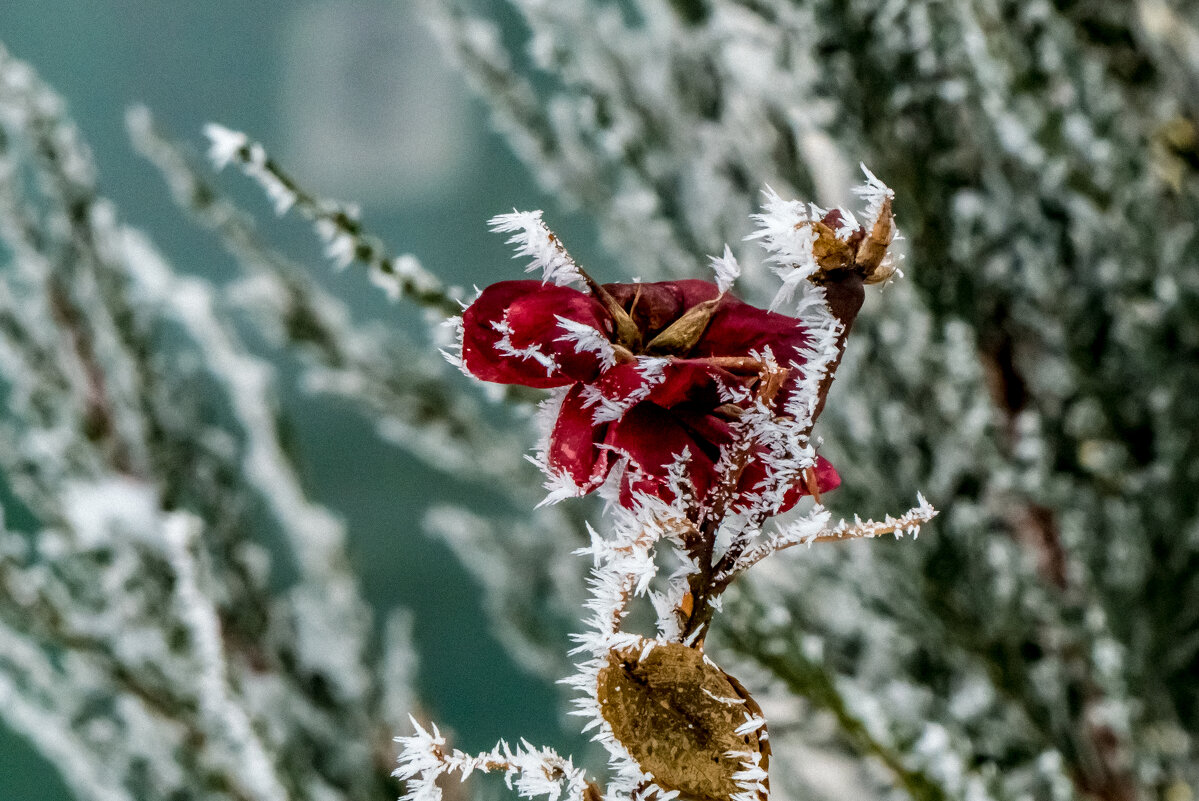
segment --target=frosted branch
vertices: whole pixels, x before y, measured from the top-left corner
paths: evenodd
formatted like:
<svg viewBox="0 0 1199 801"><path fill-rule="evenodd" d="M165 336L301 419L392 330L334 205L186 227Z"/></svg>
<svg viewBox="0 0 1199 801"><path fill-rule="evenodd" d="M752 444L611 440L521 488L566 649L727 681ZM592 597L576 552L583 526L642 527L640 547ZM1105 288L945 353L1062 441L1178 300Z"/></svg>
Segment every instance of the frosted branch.
<svg viewBox="0 0 1199 801"><path fill-rule="evenodd" d="M563 758L550 748L537 748L523 741L514 749L502 741L491 751L473 755L447 747L447 740L432 723L427 731L413 718L414 735L396 738L401 750L396 776L406 781L407 790L401 801L442 801L442 792L435 782L443 775L458 775L462 781L474 773L501 773L509 787L525 798L545 797L549 801L571 800L582 801L589 783L583 771L575 768L570 758Z"/></svg>
<svg viewBox="0 0 1199 801"><path fill-rule="evenodd" d="M515 258L528 258L529 262L525 269L526 272L540 272L543 282L564 286L586 287L585 281L577 265L558 238L542 220L542 212L537 210L528 212L515 212L495 216L489 222L492 231L499 233L512 233L507 243L515 246Z"/></svg>
<svg viewBox="0 0 1199 801"><path fill-rule="evenodd" d="M333 200L319 198L302 189L268 154L262 144L250 140L243 134L211 122L203 129L210 142L209 157L218 170L230 163L237 164L246 175L259 184L272 202L277 214L282 215L293 208L313 224L314 229L325 246L325 255L339 267L344 267L356 260L366 266L370 280L377 285L394 301L406 296L419 304L448 316L457 313L459 306L454 292L446 288L411 255L391 256L380 240L364 231L356 208Z"/></svg>

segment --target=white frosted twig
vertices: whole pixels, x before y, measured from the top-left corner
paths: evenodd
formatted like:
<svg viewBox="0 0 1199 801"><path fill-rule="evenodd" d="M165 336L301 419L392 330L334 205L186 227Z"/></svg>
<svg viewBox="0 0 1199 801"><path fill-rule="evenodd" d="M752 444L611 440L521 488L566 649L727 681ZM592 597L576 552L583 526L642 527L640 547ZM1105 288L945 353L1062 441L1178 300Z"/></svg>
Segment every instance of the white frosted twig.
<svg viewBox="0 0 1199 801"><path fill-rule="evenodd" d="M224 383L247 440L245 467L246 479L258 487L274 512L293 536L292 544L303 573L316 576L326 575L343 565L344 526L326 510L311 504L300 489L298 477L273 432L272 368L235 344L232 334L216 314L214 290L207 284L195 279L178 277L171 273L153 246L138 231L126 230L125 246L131 262L136 263L142 290L166 306L195 340L213 375Z"/></svg>
<svg viewBox="0 0 1199 801"><path fill-rule="evenodd" d="M584 288L586 283L577 265L560 240L543 221L541 210L523 212L514 210L512 213L497 215L488 222L492 232L513 234L506 241L515 247L515 258L527 257L529 262L524 271L531 272L540 271L543 283Z"/></svg>
<svg viewBox="0 0 1199 801"><path fill-rule="evenodd" d="M852 523L842 520L832 527L812 524L822 516L826 521L829 514L821 507L816 507L822 515L807 518L782 528L767 540L745 551L730 572L734 575L739 574L770 554L797 545L809 545L813 543L851 539L874 538L890 534L900 537L906 534L914 537L918 536L920 527L934 518L938 513L921 494L917 494L917 505L898 517L887 516L881 521L855 519Z"/></svg>
<svg viewBox="0 0 1199 801"><path fill-rule="evenodd" d="M25 183L20 168L9 149L19 147L15 142L0 146L0 234L13 243L21 281L39 285L46 295L28 300L55 320L50 330L59 330L58 366L92 408L86 412L103 421L105 458L127 471L144 474L150 466L140 392L144 385L140 362L131 351L123 325L131 314L118 288L121 268L110 249L114 210L96 196L95 165L75 123L66 115L63 100L26 64L11 57L0 46L0 137L23 140L31 155L28 163L39 198L22 198Z"/></svg>
<svg viewBox="0 0 1199 801"><path fill-rule="evenodd" d="M50 679L57 674L56 667L42 651L23 634L0 622L0 709L0 715L10 728L28 737L44 756L58 766L60 774L78 798L93 801L135 801L134 796L122 787L118 767L114 767L110 758L91 748L73 721L63 714L54 698L55 694L80 689L69 686L59 687ZM38 683L36 688L30 686L31 681Z"/></svg>
<svg viewBox="0 0 1199 801"><path fill-rule="evenodd" d="M303 189L268 155L264 146L243 134L210 122L203 130L210 142L209 156L218 171L230 163L236 163L246 175L257 182L273 202L276 212L281 215L293 208L312 223L315 231L324 244L326 256L338 267L344 267L355 260L367 266L369 278L393 300L405 297L448 316L457 313L458 305L454 291L446 288L437 277L424 269L412 255L391 256L380 240L364 232L356 207L336 201L316 197Z"/></svg>
<svg viewBox="0 0 1199 801"><path fill-rule="evenodd" d="M325 291L303 268L261 242L249 218L199 174L177 145L158 130L147 108L134 106L126 115L127 128L136 149L159 169L170 188L174 202L205 228L211 229L248 275L227 290L231 301L250 310L254 321L273 339L294 336L287 326L290 319L304 319L304 332L293 340L303 346L307 370L299 381L306 390L351 400L375 421L380 438L407 449L436 468L460 475L510 481L528 477L519 472L518 441L485 424L471 402L441 378L443 371L388 329L356 323L345 304Z"/></svg>
<svg viewBox="0 0 1199 801"><path fill-rule="evenodd" d="M565 799L581 801L588 782L584 772L574 767L572 761L559 755L550 748L536 748L524 740L514 749L502 740L492 751L472 755L447 747L446 739L433 723L428 731L412 718L413 735L395 738L401 747L399 766L393 774L406 782L406 792L400 801L441 801L442 792L435 782L441 775L457 775L463 781L474 773L503 773L507 786L525 798L543 797L550 801Z"/></svg>
<svg viewBox="0 0 1199 801"><path fill-rule="evenodd" d="M138 266L136 274L142 291L163 305L181 324L196 343L210 373L222 383L246 440L242 468L246 483L256 488L288 539L300 571L307 580L307 587L325 599L309 604L310 613L301 632L310 632L314 637L297 643L305 657L326 665L328 675L343 683L341 690L352 698L364 691L366 679L360 668L366 634L359 593L344 550L345 526L326 509L311 502L301 488L298 476L276 435L271 367L245 351L215 313L213 288L198 279L179 278L172 274L151 244L138 231L125 230L124 245L130 262ZM344 645L335 649L316 640L325 635L341 639Z"/></svg>

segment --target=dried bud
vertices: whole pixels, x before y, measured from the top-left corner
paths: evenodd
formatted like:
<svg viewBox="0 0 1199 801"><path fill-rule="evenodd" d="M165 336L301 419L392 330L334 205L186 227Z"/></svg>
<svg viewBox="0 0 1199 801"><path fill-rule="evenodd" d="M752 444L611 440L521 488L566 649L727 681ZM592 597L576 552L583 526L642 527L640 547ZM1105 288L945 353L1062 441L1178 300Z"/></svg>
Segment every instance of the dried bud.
<svg viewBox="0 0 1199 801"><path fill-rule="evenodd" d="M745 763L756 763L764 771L767 767L769 751L759 709L742 686L705 658L701 651L679 643L657 644L646 652L642 644L609 654L609 663L599 671L597 689L601 712L617 739L657 785L701 801L722 801L747 789L743 778L740 783L734 776L745 770Z"/></svg>
<svg viewBox="0 0 1199 801"><path fill-rule="evenodd" d="M887 262L885 256L895 234L894 217L891 198L888 196L883 198L880 210L872 228L858 246L855 263L866 284L877 284L888 280L895 272L896 268L893 262Z"/></svg>
<svg viewBox="0 0 1199 801"><path fill-rule="evenodd" d="M813 256L820 268L820 273L825 274L850 268L854 263L854 251L846 241L838 238L832 227L820 221L810 223L816 235L812 248Z"/></svg>

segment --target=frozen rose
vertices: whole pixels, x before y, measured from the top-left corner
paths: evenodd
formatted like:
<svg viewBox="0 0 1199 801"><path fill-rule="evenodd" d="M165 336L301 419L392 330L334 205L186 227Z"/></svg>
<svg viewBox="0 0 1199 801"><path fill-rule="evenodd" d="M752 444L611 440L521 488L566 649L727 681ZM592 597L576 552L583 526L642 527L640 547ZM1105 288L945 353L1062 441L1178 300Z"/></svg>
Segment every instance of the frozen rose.
<svg viewBox="0 0 1199 801"><path fill-rule="evenodd" d="M808 334L797 319L751 306L704 280L688 280L654 283L591 285L591 292L529 280L500 282L485 289L463 315L463 366L482 380L541 388L564 388L546 454L549 470L569 478L581 494L597 488L623 457L628 461L621 488L622 504L630 504L636 492L676 501L671 475L683 475L699 503L704 503L718 479L716 467L722 450L735 443L735 425L763 378L764 355L783 367L802 366ZM823 493L841 482L832 466L820 457L807 479L787 488L781 512L811 490ZM740 474L738 492L750 493L768 478L761 460L750 458ZM792 368L770 400L772 410L783 410L799 379L799 371Z"/></svg>

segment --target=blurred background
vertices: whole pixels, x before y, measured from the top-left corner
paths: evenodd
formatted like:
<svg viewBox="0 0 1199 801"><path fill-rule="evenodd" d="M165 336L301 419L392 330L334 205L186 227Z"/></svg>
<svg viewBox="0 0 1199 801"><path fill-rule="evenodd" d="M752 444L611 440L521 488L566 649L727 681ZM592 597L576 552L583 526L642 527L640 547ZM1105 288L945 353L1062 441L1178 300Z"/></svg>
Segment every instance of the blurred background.
<svg viewBox="0 0 1199 801"><path fill-rule="evenodd" d="M396 252L411 252L446 281L468 286L511 276L518 270L501 238L486 231L488 217L514 208L542 208L577 256L599 260L592 230L540 194L500 138L490 132L486 116L405 3L382 0L257 0L212 0L191 4L145 0L3 0L0 4L0 40L14 57L27 61L66 99L99 164L101 192L115 201L128 223L147 231L179 270L219 280L233 275L232 263L209 235L184 219L172 204L158 172L134 153L125 134L124 113L131 104L145 103L169 132L203 149L202 125L212 120L257 138L308 188L326 196L361 203L366 224ZM440 475L435 482L408 456L382 444L366 422L332 403L294 395L283 398L313 498L342 514L349 526L351 555L370 601L381 611L402 605L414 611L420 692L431 716L456 730L463 748L487 748L502 736L568 746L556 717L553 689L514 665L493 638L479 604L478 590L445 546L422 535L419 522L426 508L456 495ZM380 318L423 336L424 324L412 306L392 306L352 268L335 275L306 224L284 219L263 232L303 263L361 316ZM66 801L70 797L53 768L16 736L0 730L0 800ZM220 183L269 222L271 212L257 188L231 170Z"/></svg>
<svg viewBox="0 0 1199 801"><path fill-rule="evenodd" d="M728 605L722 659L786 706L770 733L795 767L796 798L1192 801L1199 796L1199 0L211 0L200 4L0 0L0 40L69 102L100 169L99 191L182 272L219 282L241 275L211 235L176 212L159 173L132 151L123 122L127 107L142 102L200 157L209 120L258 139L307 190L362 205L362 220L395 253L410 252L447 283L483 285L520 274L502 238L486 232L486 219L513 208L537 208L595 275L694 276L703 259L727 241L737 247L759 205L761 184L829 206L846 201L854 165L862 159L895 190L908 279L872 294L819 426L845 481L832 510L877 515L905 508L918 488L944 512L917 548L905 542L816 549L761 577ZM289 393L284 423L268 439L291 446L313 499L340 513L364 592L379 612L409 609L420 661L418 713L453 728L456 745L489 748L501 736L577 749L556 721L555 691L505 658L482 609L481 593L442 542L422 535L422 520L433 505L470 499L493 521L527 519L525 500L457 484L380 441L342 402ZM307 659L294 660L308 630L320 656L342 655L326 632L356 640L362 607L292 596L263 630L262 621L236 619L239 677L259 670L256 654L265 641L280 675L299 688L267 697L260 720L283 720L288 777L304 783L304 798L330 798L322 788L366 786L362 798L395 796L384 777L391 764L384 733L404 725L375 713L408 706L348 692L335 717L302 718L343 675ZM520 606L542 654L561 654L577 603L561 619L542 613L582 586L573 536L583 535L580 507L563 504L529 528L507 522L493 527L450 518L453 543ZM170 757L145 762L170 771L179 757L213 759L230 741L222 719L203 722L215 746L137 733L138 717L106 707L116 673L106 666L98 685L46 681L43 704L56 714L26 727L64 745L77 733L91 763L130 779L129 797L178 798L202 783L191 766L146 793L142 756L133 747L148 742ZM426 319L408 304L390 305L358 268L331 270L310 227L293 215L277 221L260 188L233 169L212 179L253 215L262 234L363 318L426 339ZM87 381L45 382L61 366L35 344L10 376L36 383L72 450L92 446ZM539 177L587 209L587 220L541 195L432 44L408 7L422 4L438 24ZM95 594L119 635L143 608L111 592L107 552L76 536L80 550L46 558L80 565L54 612ZM56 772L16 738L0 736L0 801L67 798ZM243 493L201 459L173 460L205 510L270 544L273 531L234 503ZM55 213L33 234L60 245L57 280L104 240L76 222L82 207L60 191ZM56 463L69 463L67 445L46 457L33 408L17 474L43 473L42 505L60 511L92 510L58 489ZM191 637L162 679L175 712L188 721L200 638ZM57 660L73 646L51 625L22 675L59 679ZM168 593L176 568L154 574L156 554L129 537L133 577ZM229 596L232 612L273 607L259 602L283 584L286 568ZM19 643L25 627L36 635L47 613L20 601L0 624ZM52 125L34 140L53 164L46 186L83 160L57 148ZM751 251L738 290L769 298L767 272ZM146 602L155 636L174 632L177 612ZM76 333L58 314L31 315L52 341ZM303 376L295 359L276 358L282 392ZM248 351L275 353L268 334L245 327ZM816 774L836 764L863 789L849 790ZM177 395L154 396L154 419L173 419ZM37 528L0 494L14 533ZM501 484L510 468L491 458L486 480ZM487 444L511 432L513 418L487 428ZM189 415L170 434L192 450ZM619 261L600 257L593 219ZM166 359L162 373L188 373L184 358ZM88 305L87 281L69 284Z"/></svg>

